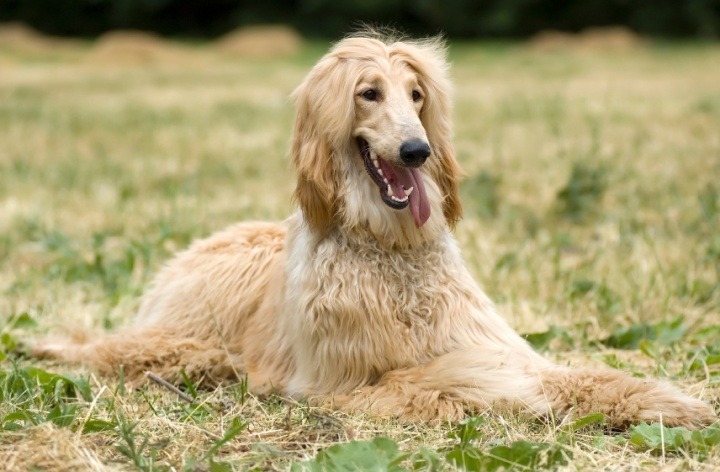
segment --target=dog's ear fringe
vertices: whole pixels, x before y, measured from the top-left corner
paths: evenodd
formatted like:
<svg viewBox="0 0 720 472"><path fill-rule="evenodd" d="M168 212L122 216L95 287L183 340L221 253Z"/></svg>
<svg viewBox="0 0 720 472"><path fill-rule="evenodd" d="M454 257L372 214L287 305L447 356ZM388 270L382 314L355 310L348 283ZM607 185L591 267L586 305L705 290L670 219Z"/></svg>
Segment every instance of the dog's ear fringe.
<svg viewBox="0 0 720 472"><path fill-rule="evenodd" d="M294 147L293 161L298 173L296 186L293 199L301 209L305 220L315 232L322 233L330 226L334 218L335 211L335 188L331 168L331 156L326 144L322 141L306 141ZM296 135L295 139L305 139L300 135Z"/></svg>
<svg viewBox="0 0 720 472"><path fill-rule="evenodd" d="M302 211L305 220L314 232L323 233L333 224L337 210L336 193L332 149L336 149L343 143L335 142L342 136L349 136L353 112L352 107L337 97L348 92L345 89L350 85L343 82L342 71L337 70L337 60L326 55L313 69L302 84L295 90L292 96L296 104L296 112L291 154L292 162L297 172L297 184L293 198Z"/></svg>
<svg viewBox="0 0 720 472"><path fill-rule="evenodd" d="M447 150L441 147L438 153L442 169L438 178L439 184L444 197L443 206L443 212L447 223L450 228L454 229L457 223L462 217L463 211L460 199L458 185L464 174L455 157L453 149Z"/></svg>

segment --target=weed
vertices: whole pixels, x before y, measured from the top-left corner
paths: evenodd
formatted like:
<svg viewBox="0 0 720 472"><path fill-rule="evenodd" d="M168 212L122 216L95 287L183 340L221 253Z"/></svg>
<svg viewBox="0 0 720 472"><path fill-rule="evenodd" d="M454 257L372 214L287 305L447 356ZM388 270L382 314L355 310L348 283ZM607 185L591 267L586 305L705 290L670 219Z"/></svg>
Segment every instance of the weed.
<svg viewBox="0 0 720 472"><path fill-rule="evenodd" d="M0 370L0 401L1 407L0 430L16 430L49 422L59 427L69 427L74 429L80 425L79 406L83 400L88 401L92 398L88 380L54 374L35 367L22 367L13 361L8 369L4 367ZM87 426L90 430L97 430L100 425L93 423Z"/></svg>
<svg viewBox="0 0 720 472"><path fill-rule="evenodd" d="M701 461L706 459L709 452L720 447L720 423L700 430L691 431L681 427L670 428L658 423L648 424L644 423L631 427L629 434L629 443L640 449L658 453L675 452L695 452Z"/></svg>
<svg viewBox="0 0 720 472"><path fill-rule="evenodd" d="M482 218L491 218L497 216L500 204L499 186L500 182L499 178L486 172L482 172L463 182L461 189L465 209L468 214Z"/></svg>
<svg viewBox="0 0 720 472"><path fill-rule="evenodd" d="M157 470L156 463L156 450L150 446L148 436L141 432L136 431L138 423L129 423L121 412L117 412L116 421L118 425L117 431L118 441L115 448L123 455L132 461L138 470L147 472Z"/></svg>
<svg viewBox="0 0 720 472"><path fill-rule="evenodd" d="M522 336L538 351L544 351L548 349L553 342L561 342L566 347L573 347L573 340L569 332L565 329L558 326L552 325L545 332L526 334Z"/></svg>
<svg viewBox="0 0 720 472"><path fill-rule="evenodd" d="M585 163L581 161L573 163L571 173L566 183L558 192L556 198L556 210L560 216L574 222L586 221L596 216L599 212L602 199L607 187L607 171L605 167Z"/></svg>
<svg viewBox="0 0 720 472"><path fill-rule="evenodd" d="M670 321L663 321L655 324L639 323L626 328L620 328L607 338L601 341L607 346L622 349L637 349L643 341L654 341L658 343L667 345L682 340L688 330L687 326L683 325L684 318L680 316Z"/></svg>

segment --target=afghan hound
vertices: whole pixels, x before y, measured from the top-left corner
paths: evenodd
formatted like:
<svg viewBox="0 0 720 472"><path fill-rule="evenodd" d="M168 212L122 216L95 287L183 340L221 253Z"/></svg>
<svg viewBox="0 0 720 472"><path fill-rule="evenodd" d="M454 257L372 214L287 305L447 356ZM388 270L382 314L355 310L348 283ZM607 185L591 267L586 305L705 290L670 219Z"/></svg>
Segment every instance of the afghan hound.
<svg viewBox="0 0 720 472"><path fill-rule="evenodd" d="M711 406L662 381L636 378L615 370L575 369L557 365L542 357L502 318L466 268L452 230L462 213L457 189L461 172L452 145L450 88L444 44L441 40L398 41L368 36L342 39L317 63L294 93L296 115L290 155L298 177L294 197L299 209L283 223L243 222L195 243L160 270L142 302L135 321L120 331L92 340L38 341L34 354L84 364L109 375L123 366L126 378L140 381L148 369L171 381L182 382L181 371L194 380L211 383L247 375L250 391L260 394L275 392L351 412L361 412L413 421L458 420L470 411L487 410L557 415L603 413L610 425L662 420L665 424L698 427L717 419Z"/></svg>

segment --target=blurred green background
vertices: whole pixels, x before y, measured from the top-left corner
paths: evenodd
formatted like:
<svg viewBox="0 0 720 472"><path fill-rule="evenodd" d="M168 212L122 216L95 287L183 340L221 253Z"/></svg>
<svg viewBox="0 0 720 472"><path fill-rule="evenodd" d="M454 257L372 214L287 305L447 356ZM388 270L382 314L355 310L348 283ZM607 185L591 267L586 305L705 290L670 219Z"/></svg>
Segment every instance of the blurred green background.
<svg viewBox="0 0 720 472"><path fill-rule="evenodd" d="M92 37L114 29L133 29L150 31L169 36L189 38L213 38L241 26L262 23L284 23L294 27L307 37L335 37L350 30L359 22L384 23L414 34L433 34L442 32L453 38L511 38L526 37L544 30L577 31L589 27L614 25L623 26L648 36L716 39L720 33L720 0L393 0L268 0L260 2L255 0L0 0L0 21L22 21L47 34Z"/></svg>

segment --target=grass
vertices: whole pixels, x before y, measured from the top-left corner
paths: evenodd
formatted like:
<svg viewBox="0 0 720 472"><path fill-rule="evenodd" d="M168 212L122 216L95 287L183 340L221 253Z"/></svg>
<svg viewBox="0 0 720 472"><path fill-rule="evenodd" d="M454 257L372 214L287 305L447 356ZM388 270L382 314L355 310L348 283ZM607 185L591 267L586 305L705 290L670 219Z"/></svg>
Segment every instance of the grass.
<svg viewBox="0 0 720 472"><path fill-rule="evenodd" d="M296 57L261 60L233 59L199 45L187 50L187 62L97 64L83 60L83 49L39 56L0 48L0 358L0 459L7 470L130 469L153 470L317 470L365 467L375 470L442 469L496 470L512 463L517 471L542 468L627 470L654 469L710 470L720 459L720 433L713 427L696 433L643 424L623 433L603 428L603 417L591 416L572 423L487 415L458 424L414 425L324 411L280 397L255 398L242 382L207 392L184 386L191 403L154 384L135 390L119 376L105 379L79 368L24 358L22 342L77 326L95 333L128 322L137 307L139 295L163 261L193 240L242 219L281 219L289 215L293 178L286 158L293 112L287 96L326 47L313 43ZM467 212L456 232L469 267L512 324L560 363L608 365L639 375L667 378L720 407L720 87L720 49L715 45L661 44L638 50L539 53L519 45L458 43L451 50L457 98L455 113L457 155L468 175L462 190Z"/></svg>

